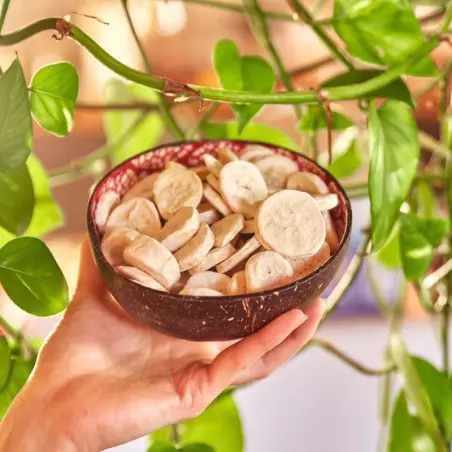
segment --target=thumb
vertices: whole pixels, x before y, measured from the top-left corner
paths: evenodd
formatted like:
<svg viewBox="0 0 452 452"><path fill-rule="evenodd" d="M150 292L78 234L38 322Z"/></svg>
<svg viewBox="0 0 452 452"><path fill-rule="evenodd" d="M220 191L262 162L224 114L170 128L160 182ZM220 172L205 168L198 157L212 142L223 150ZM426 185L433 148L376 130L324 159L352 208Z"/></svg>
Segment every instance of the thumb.
<svg viewBox="0 0 452 452"><path fill-rule="evenodd" d="M105 294L106 290L106 286L102 276L93 258L88 236L86 236L82 242L80 252L80 259L78 281L74 297L74 299L79 299L88 296L101 296Z"/></svg>

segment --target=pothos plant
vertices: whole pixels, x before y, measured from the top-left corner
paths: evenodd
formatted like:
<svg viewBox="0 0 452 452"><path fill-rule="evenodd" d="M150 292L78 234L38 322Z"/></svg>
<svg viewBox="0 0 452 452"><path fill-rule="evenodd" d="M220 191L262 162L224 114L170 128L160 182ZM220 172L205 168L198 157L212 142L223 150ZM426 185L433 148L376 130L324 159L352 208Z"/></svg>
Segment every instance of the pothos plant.
<svg viewBox="0 0 452 452"><path fill-rule="evenodd" d="M267 53L267 59L241 54L234 41L222 40L213 48L212 61L221 88L182 83L154 76L129 14L127 0L119 0L147 70L143 73L119 62L67 18L45 18L6 35L1 33L11 0L3 0L0 12L0 46L12 46L46 30L54 30L53 39L72 39L119 76L105 86L104 125L108 143L94 152L48 173L33 154L32 117L46 132L65 137L72 129L78 91L78 71L68 62L57 62L40 68L27 83L19 56L0 72L0 283L11 300L27 313L44 317L63 311L68 302L68 289L63 275L47 246L38 238L63 224L63 217L52 196L51 187L84 175L96 178L109 167L168 138L230 138L256 139L309 154L338 178L343 180L368 163L368 183L356 185L343 182L351 198L369 196L371 215L369 226L363 233L363 243L329 298L325 319L333 312L365 261L378 260L393 269L401 268L405 277L417 291L424 308L433 319L439 317L438 337L443 356L441 368L408 352L400 333L405 296L389 304L373 284L382 313L389 319L390 333L384 354L387 365L378 369L367 368L319 337L312 341L364 374L383 378L382 446L388 451L449 451L452 438L452 392L449 357L449 323L452 295L452 152L451 62L438 69L429 54L443 42L449 44L452 4L445 0L423 2L436 8L431 15L419 22L409 0L334 0L333 16L317 21L314 14L324 2L320 0L311 12L297 0L286 0L292 14L262 10L258 0L244 0L242 5L206 0L185 0L246 15L252 32ZM245 448L240 420L230 389L220 396L199 418L153 433L148 451L240 452ZM311 90L295 90L291 76L310 70L310 66L288 73L273 43L269 27L272 20L306 23L331 52L331 57L343 66L343 72ZM39 346L0 316L0 418L31 373ZM439 114L441 135L439 140L418 130L413 114L419 95L439 87L442 94ZM291 104L296 118L301 148L281 131L253 120L266 104ZM193 101L210 106L198 124L189 131L178 125L177 101ZM337 109L342 100L354 100L363 117L356 123ZM223 123L212 122L211 117L220 103L230 104L235 120ZM404 80L411 76L428 78L424 92L410 92ZM318 137L326 133L329 158L318 152ZM393 395L393 375L402 375L403 387ZM429 156L427 164L420 165L421 144ZM420 22L433 21L435 31L426 32ZM345 46L337 46L333 32ZM274 89L276 84L284 85L285 91Z"/></svg>

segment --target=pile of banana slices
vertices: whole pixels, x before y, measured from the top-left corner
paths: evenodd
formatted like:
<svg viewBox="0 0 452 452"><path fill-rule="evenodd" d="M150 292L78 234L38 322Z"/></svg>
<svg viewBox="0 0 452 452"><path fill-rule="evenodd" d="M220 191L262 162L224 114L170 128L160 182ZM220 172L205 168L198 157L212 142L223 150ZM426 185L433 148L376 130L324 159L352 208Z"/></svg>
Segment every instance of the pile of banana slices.
<svg viewBox="0 0 452 452"><path fill-rule="evenodd" d="M163 171L146 176L131 188L122 198L114 191L105 191L99 199L95 214L95 222L103 236L101 248L105 257L117 272L143 286L162 291L193 296L217 296L253 293L280 287L310 274L326 261L338 245L338 239L329 211L338 204L337 195L329 193L327 185L318 175L300 170L295 162L262 146L248 145L237 155L227 149L221 149L216 158L207 154L203 156L205 167L187 168L177 162L169 162Z"/></svg>

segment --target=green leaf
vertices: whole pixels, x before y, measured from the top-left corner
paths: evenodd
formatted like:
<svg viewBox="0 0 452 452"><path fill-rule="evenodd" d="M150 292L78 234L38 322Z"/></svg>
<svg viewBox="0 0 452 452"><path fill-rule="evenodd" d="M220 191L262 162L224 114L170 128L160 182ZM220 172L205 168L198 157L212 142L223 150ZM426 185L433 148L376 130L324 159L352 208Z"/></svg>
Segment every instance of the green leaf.
<svg viewBox="0 0 452 452"><path fill-rule="evenodd" d="M381 264L385 267L389 269L396 269L402 267L402 262L400 254L400 223L396 222L390 235L387 241L375 254L375 256Z"/></svg>
<svg viewBox="0 0 452 452"><path fill-rule="evenodd" d="M391 67L401 63L410 55L420 48L424 40L420 25L415 15L409 0L334 0L333 26L336 32L347 45L347 51L356 58L374 64ZM406 74L421 76L437 76L437 70L431 58L425 57L409 70Z"/></svg>
<svg viewBox="0 0 452 452"><path fill-rule="evenodd" d="M374 251L378 250L387 240L397 219L401 205L407 196L418 166L420 150L416 125L412 116L411 111L407 105L397 101L389 100L377 110L373 102L369 107L369 142L370 156L369 179L369 189L372 223L372 243Z"/></svg>
<svg viewBox="0 0 452 452"><path fill-rule="evenodd" d="M24 234L27 236L39 237L52 231L63 223L63 217L61 212L52 195L49 178L43 166L34 155L30 155L27 161L27 165L33 186L35 202L32 218L30 223ZM16 236L0 228L0 247Z"/></svg>
<svg viewBox="0 0 452 452"><path fill-rule="evenodd" d="M145 119L135 128L134 132L130 134L129 138L112 154L113 163L117 164L143 151L153 147L158 143L164 130L164 126L160 116L157 112L146 113ZM128 84L118 79L111 79L105 86L104 96L106 103L132 103L141 102L158 103L158 98L155 92L149 88L145 87L140 87L134 84ZM106 110L103 116L105 133L109 142L114 142L128 132L144 113L140 110L116 111L110 111Z"/></svg>
<svg viewBox="0 0 452 452"><path fill-rule="evenodd" d="M168 441L154 441L156 442L152 442L152 443L147 450L147 452L177 452L178 448L177 450L172 443Z"/></svg>
<svg viewBox="0 0 452 452"><path fill-rule="evenodd" d="M23 71L18 59L16 59L0 79L0 172L18 171L23 165L31 152L33 143L33 135L29 101L27 88Z"/></svg>
<svg viewBox="0 0 452 452"><path fill-rule="evenodd" d="M0 251L0 281L5 291L14 303L26 312L38 316L48 316L60 313L68 304L68 288L62 272L46 245L37 238L24 237L9 241Z"/></svg>
<svg viewBox="0 0 452 452"><path fill-rule="evenodd" d="M276 78L272 68L266 61L259 57L255 56L249 56L241 57L237 47L233 41L225 39L219 41L214 50L212 58L214 68L222 88L232 90L238 90L250 92L265 93L271 92L274 86ZM232 107L235 113L238 123L239 131L242 131L248 123L259 111L264 106L261 104L245 105L241 104L233 104Z"/></svg>
<svg viewBox="0 0 452 452"><path fill-rule="evenodd" d="M243 452L244 442L241 422L239 413L235 403L231 395L216 400L197 418L180 423L181 427L181 445L185 445L193 443L201 443L209 446L213 448L215 452ZM170 431L168 426L151 434L153 441L167 441L170 437Z"/></svg>
<svg viewBox="0 0 452 452"><path fill-rule="evenodd" d="M417 280L425 275L431 264L434 248L439 245L449 230L448 220L440 218L424 219L411 214L402 214L400 218L401 223L400 234L400 250L404 273L408 280Z"/></svg>
<svg viewBox="0 0 452 452"><path fill-rule="evenodd" d="M408 401L412 404L423 424L426 426L427 430L434 440L439 452L445 452L446 450L438 425L430 400L414 364L404 344L399 336L394 335L390 341L390 347L391 355L394 361L402 375L404 382L404 390Z"/></svg>
<svg viewBox="0 0 452 452"><path fill-rule="evenodd" d="M76 70L69 62L57 62L42 67L33 75L30 86L31 92L30 97L31 111L33 116L40 126L52 134L59 136L65 136L73 129L75 103L78 95L79 83L78 75Z"/></svg>
<svg viewBox="0 0 452 452"><path fill-rule="evenodd" d="M432 189L428 183L424 181L420 181L417 185L417 195L419 203L421 210L421 214L426 218L432 218L435 214L435 208L436 204L435 195Z"/></svg>
<svg viewBox="0 0 452 452"><path fill-rule="evenodd" d="M381 88L374 90L363 96L359 96L358 98L372 99L373 98L381 98L397 100L407 103L409 106L414 107L413 101L409 90L405 83L399 77L392 82ZM323 88L335 87L359 84L367 81L380 75L384 74L384 71L374 70L355 70L357 71L347 72L338 75L326 81L322 85Z"/></svg>
<svg viewBox="0 0 452 452"><path fill-rule="evenodd" d="M22 388L27 380L33 368L33 364L31 361L27 361L19 357L13 357L11 361L11 368L9 374L8 380L0 391L0 420L2 419L11 403Z"/></svg>
<svg viewBox="0 0 452 452"><path fill-rule="evenodd" d="M215 452L215 450L211 447L207 445L199 443L195 443L191 444L188 444L181 448L180 450L183 452Z"/></svg>
<svg viewBox="0 0 452 452"><path fill-rule="evenodd" d="M339 179L345 178L355 173L361 166L362 161L359 146L354 134L347 138L347 131L343 135L344 141L340 136L335 142L333 146L333 161L327 168L330 173L335 177Z"/></svg>
<svg viewBox="0 0 452 452"><path fill-rule="evenodd" d="M312 131L320 129L328 129L328 124L325 109L324 107L317 105L309 105L302 117L298 125L298 130L303 131ZM353 123L347 116L332 110L331 126L333 130L343 130L353 126Z"/></svg>
<svg viewBox="0 0 452 452"><path fill-rule="evenodd" d="M8 342L5 336L0 336L0 392L7 382L9 377L11 365L11 355Z"/></svg>
<svg viewBox="0 0 452 452"><path fill-rule="evenodd" d="M417 372L427 392L433 408L447 436L448 440L452 440L452 388L449 382L447 375L436 368L429 362L419 357L411 357Z"/></svg>
<svg viewBox="0 0 452 452"><path fill-rule="evenodd" d="M395 403L391 419L388 444L387 452L437 452L435 446L430 436L427 432L422 422L419 418L410 415L404 391L400 391Z"/></svg>
<svg viewBox="0 0 452 452"><path fill-rule="evenodd" d="M4 228L14 235L21 235L27 228L30 223L32 216L35 202L32 181L27 166L24 164L20 169L14 172L4 173L0 173L0 226Z"/></svg>
<svg viewBox="0 0 452 452"><path fill-rule="evenodd" d="M205 137L209 139L232 139L255 140L293 150L297 149L296 145L288 135L278 129L261 124L255 123L250 123L240 134L237 122L235 121L229 121L231 122L219 123L213 123L205 124L202 129Z"/></svg>

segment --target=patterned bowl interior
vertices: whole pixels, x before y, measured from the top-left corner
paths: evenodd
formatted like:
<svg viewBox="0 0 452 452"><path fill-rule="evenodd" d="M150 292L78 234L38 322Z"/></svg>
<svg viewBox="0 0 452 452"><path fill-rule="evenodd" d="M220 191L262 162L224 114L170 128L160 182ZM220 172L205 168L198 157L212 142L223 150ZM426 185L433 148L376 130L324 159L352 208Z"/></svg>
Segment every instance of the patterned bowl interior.
<svg viewBox="0 0 452 452"><path fill-rule="evenodd" d="M319 168L316 164L305 156L285 149L263 143L246 141L216 141L188 142L165 145L138 155L126 161L109 172L98 184L90 199L88 215L93 219L99 198L106 190L114 190L122 196L126 194L129 189L142 178L164 168L167 162L172 161L178 162L188 167L204 166L202 158L203 154L210 154L216 156L218 149L227 148L238 155L242 149L248 145L262 145L276 153L291 159L297 163L300 171L306 171L314 173L324 180L328 187L330 192L338 195L339 205L330 211L340 242L336 251L322 267L326 265L340 250L348 235L347 231L351 226L351 211L349 207L349 202L342 188L335 179L324 170ZM95 236L94 241L100 244L102 235L94 224L96 238Z"/></svg>

